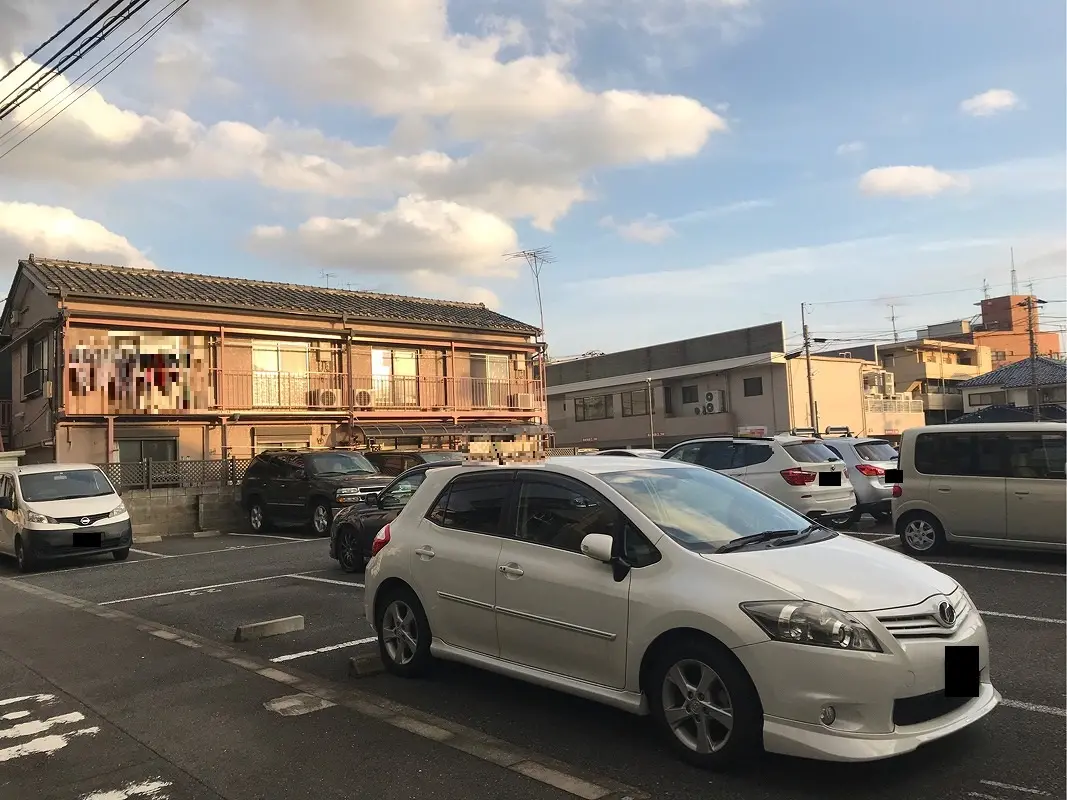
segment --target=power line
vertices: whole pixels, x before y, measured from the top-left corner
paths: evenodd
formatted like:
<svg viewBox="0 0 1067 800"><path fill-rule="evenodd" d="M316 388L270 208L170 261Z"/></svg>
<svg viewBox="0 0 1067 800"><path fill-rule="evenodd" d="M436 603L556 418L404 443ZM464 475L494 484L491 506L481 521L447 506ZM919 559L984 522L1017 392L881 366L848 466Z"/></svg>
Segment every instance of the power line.
<svg viewBox="0 0 1067 800"><path fill-rule="evenodd" d="M40 52L73 25L90 10L102 0L93 0L89 4L48 39L23 58L22 60L12 66L0 79L0 84L23 66L28 63Z"/></svg>
<svg viewBox="0 0 1067 800"><path fill-rule="evenodd" d="M899 295L887 295L879 297L808 302L808 306L821 306L860 303L884 303L888 299ZM975 293L982 290L971 287L966 288L902 295L898 297L914 298L966 293ZM1033 284L1053 280L1063 281L1063 276L1049 276L1049 277L1034 279ZM997 284L995 285L987 285L987 288L1002 288L1011 284Z"/></svg>
<svg viewBox="0 0 1067 800"><path fill-rule="evenodd" d="M138 40L138 43L119 57L113 59L103 66L108 69L98 78L94 75L90 83L83 87L77 87L81 90L76 94L38 127L29 133L6 150L0 153L0 161L42 130L65 110L109 76L142 47L161 29L188 4L189 0L181 0L179 5ZM173 4L177 0L170 0L167 6L159 11L137 30L141 31L146 26L167 7ZM136 35L136 31L110 52L112 53L121 48L124 43ZM97 64L107 58L106 54Z"/></svg>

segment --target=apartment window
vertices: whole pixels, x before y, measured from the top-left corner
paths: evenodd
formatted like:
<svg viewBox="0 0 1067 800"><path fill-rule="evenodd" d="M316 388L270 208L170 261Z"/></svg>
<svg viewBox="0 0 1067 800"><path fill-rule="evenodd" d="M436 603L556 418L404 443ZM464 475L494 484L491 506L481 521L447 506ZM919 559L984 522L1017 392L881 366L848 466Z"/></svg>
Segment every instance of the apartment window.
<svg viewBox="0 0 1067 800"><path fill-rule="evenodd" d="M1007 355L1005 351L992 351L992 361L1002 361L1006 360Z"/></svg>
<svg viewBox="0 0 1067 800"><path fill-rule="evenodd" d="M587 421L607 419L613 418L613 395L600 395L575 398L574 403L575 421Z"/></svg>
<svg viewBox="0 0 1067 800"><path fill-rule="evenodd" d="M978 406L1001 405L1006 403L1007 397L1003 390L998 392L976 393L972 393L968 395L968 403L972 406Z"/></svg>
<svg viewBox="0 0 1067 800"><path fill-rule="evenodd" d="M405 407L418 405L418 351L410 350L396 350L372 348L372 380L375 405L383 407ZM484 407L486 393L484 384L479 384L480 392L475 392ZM472 358L472 372L475 363Z"/></svg>
<svg viewBox="0 0 1067 800"><path fill-rule="evenodd" d="M700 402L698 386L694 385L682 387L682 404L694 404Z"/></svg>
<svg viewBox="0 0 1067 800"><path fill-rule="evenodd" d="M745 397L759 396L763 395L763 390L762 377L755 377L745 378L743 382L743 392Z"/></svg>
<svg viewBox="0 0 1067 800"><path fill-rule="evenodd" d="M1067 387L1060 386L1055 387L1040 389L1040 403L1062 403L1067 402Z"/></svg>
<svg viewBox="0 0 1067 800"><path fill-rule="evenodd" d="M672 387L663 386L664 408L666 414L673 414L673 394Z"/></svg>
<svg viewBox="0 0 1067 800"><path fill-rule="evenodd" d="M260 407L305 408L308 404L309 388L309 349L307 343L284 343L255 341L252 350L252 374L253 406Z"/></svg>
<svg viewBox="0 0 1067 800"><path fill-rule="evenodd" d="M48 365L48 337L44 336L40 338L27 341L25 355L25 367L23 379L23 397L34 396L42 392Z"/></svg>
<svg viewBox="0 0 1067 800"><path fill-rule="evenodd" d="M621 393L621 401L621 415L624 417L645 416L649 415L649 391L647 389ZM654 410L654 398L653 400L653 412Z"/></svg>

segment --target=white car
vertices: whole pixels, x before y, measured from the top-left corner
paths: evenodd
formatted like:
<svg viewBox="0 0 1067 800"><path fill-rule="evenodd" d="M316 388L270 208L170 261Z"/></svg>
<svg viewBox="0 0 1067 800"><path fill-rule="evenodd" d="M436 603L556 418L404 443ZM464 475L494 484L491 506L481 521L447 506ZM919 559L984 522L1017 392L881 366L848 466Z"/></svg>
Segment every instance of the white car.
<svg viewBox="0 0 1067 800"><path fill-rule="evenodd" d="M375 628L385 668L402 677L422 676L435 658L457 661L652 717L677 753L700 766L726 768L757 750L838 761L865 761L895 756L968 726L992 710L1001 698L990 682L988 634L977 609L956 580L904 555L823 528L741 482L680 461L578 456L515 464L449 467L431 471L399 516L376 535L365 579L366 615ZM977 696L946 698L948 650L971 647Z"/></svg>
<svg viewBox="0 0 1067 800"><path fill-rule="evenodd" d="M820 439L787 435L769 437L710 437L684 442L669 450L663 457L697 464L724 473L760 490L811 519L823 519L835 526L844 526L852 519L856 498L847 467Z"/></svg>
<svg viewBox="0 0 1067 800"><path fill-rule="evenodd" d="M600 456L611 456L634 457L658 459L663 457L663 451L653 449L631 448L624 449L613 449L598 451L587 455Z"/></svg>
<svg viewBox="0 0 1067 800"><path fill-rule="evenodd" d="M842 437L824 440L825 446L841 459L847 467L857 501L855 512L856 520L864 513L869 513L876 521L886 521L892 519L892 485L885 482L886 471L897 468L898 451L888 441L870 437Z"/></svg>

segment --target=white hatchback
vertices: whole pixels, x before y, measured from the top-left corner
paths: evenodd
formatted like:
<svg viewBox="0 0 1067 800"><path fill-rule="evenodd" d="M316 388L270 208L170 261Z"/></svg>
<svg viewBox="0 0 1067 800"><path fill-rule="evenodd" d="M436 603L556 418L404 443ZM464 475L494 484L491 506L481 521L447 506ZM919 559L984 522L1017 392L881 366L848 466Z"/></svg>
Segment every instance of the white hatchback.
<svg viewBox="0 0 1067 800"><path fill-rule="evenodd" d="M988 634L977 609L957 581L919 561L823 528L761 493L710 470L673 460L570 457L535 463L455 467L433 470L397 518L376 535L366 576L366 614L376 630L386 669L405 678L424 674L434 657L462 662L642 714L651 714L677 753L702 767L725 768L762 747L772 752L837 761L865 761L898 755L972 724L996 707L1001 697L990 682ZM971 664L965 696L948 696L959 675L958 663Z"/></svg>

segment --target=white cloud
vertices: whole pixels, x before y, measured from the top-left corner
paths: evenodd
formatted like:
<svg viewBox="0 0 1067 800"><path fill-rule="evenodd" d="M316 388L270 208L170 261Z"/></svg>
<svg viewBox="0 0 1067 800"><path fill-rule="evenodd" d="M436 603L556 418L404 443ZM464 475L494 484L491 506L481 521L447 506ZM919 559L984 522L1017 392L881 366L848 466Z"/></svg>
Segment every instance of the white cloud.
<svg viewBox="0 0 1067 800"><path fill-rule="evenodd" d="M860 177L859 188L865 194L904 197L933 196L950 189L966 189L968 185L967 177L954 175L938 170L931 166L889 166L869 170Z"/></svg>
<svg viewBox="0 0 1067 800"><path fill-rule="evenodd" d="M279 226L260 226L253 231L250 244L254 251L268 256L290 259L294 254L314 264L372 273L408 273L431 272L448 276L513 277L516 273L515 266L505 260L504 254L518 249L518 238L513 228L504 220L487 212L451 202L409 196L401 199L393 209L356 218L313 217L291 231Z"/></svg>
<svg viewBox="0 0 1067 800"><path fill-rule="evenodd" d="M6 270L32 253L36 256L103 263L113 263L144 267L155 267L145 254L124 237L109 230L98 222L80 217L70 209L52 206L12 202L0 202L0 269Z"/></svg>
<svg viewBox="0 0 1067 800"><path fill-rule="evenodd" d="M836 154L840 156L857 154L865 151L866 147L865 143L861 141L853 141L849 142L843 143L836 148Z"/></svg>
<svg viewBox="0 0 1067 800"><path fill-rule="evenodd" d="M1021 104L1020 100L1015 93L1007 89L990 89L960 102L960 109L963 113L976 117L991 116L1006 111L1018 108Z"/></svg>
<svg viewBox="0 0 1067 800"><path fill-rule="evenodd" d="M657 219L653 216L627 222L618 222L609 216L601 219L601 225L613 229L623 238L629 241L651 244L657 244L661 243L676 233L669 223Z"/></svg>

